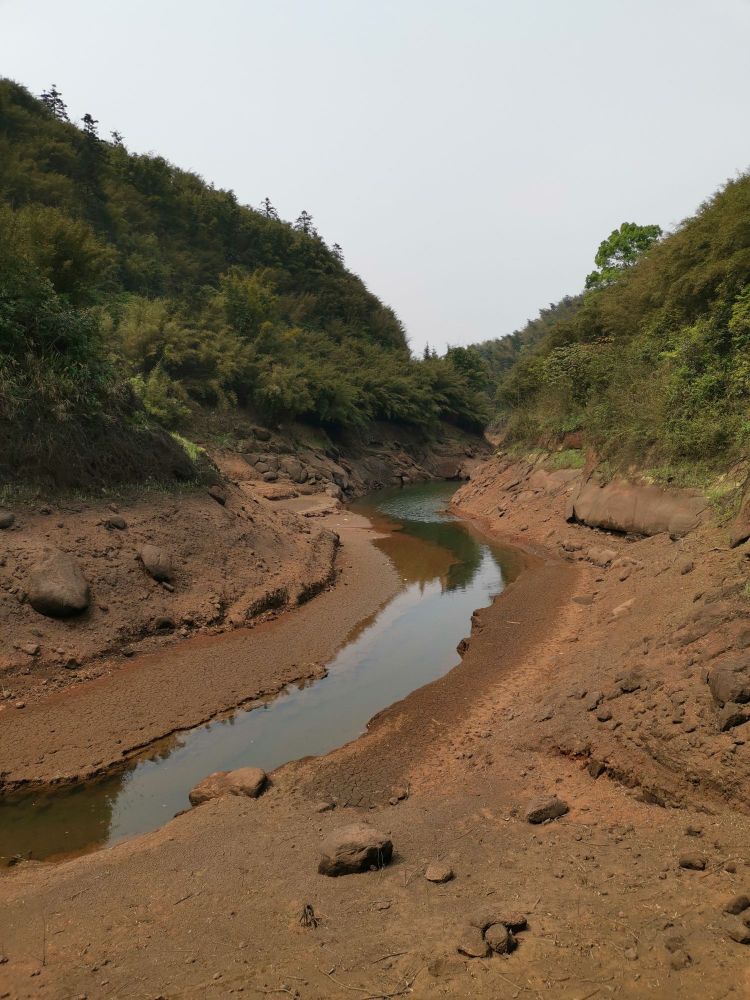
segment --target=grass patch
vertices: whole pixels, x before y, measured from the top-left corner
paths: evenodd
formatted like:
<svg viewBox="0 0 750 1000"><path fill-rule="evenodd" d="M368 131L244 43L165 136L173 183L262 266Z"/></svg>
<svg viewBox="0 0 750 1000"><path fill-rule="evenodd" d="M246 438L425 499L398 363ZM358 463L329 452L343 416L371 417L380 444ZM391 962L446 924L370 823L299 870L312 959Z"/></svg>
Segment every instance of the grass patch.
<svg viewBox="0 0 750 1000"><path fill-rule="evenodd" d="M171 431L170 436L181 446L193 463L198 464L206 455L205 449L176 432Z"/></svg>
<svg viewBox="0 0 750 1000"><path fill-rule="evenodd" d="M566 449L562 451L553 453L544 461L545 467L551 470L574 469L583 468L586 460L584 453L579 449Z"/></svg>

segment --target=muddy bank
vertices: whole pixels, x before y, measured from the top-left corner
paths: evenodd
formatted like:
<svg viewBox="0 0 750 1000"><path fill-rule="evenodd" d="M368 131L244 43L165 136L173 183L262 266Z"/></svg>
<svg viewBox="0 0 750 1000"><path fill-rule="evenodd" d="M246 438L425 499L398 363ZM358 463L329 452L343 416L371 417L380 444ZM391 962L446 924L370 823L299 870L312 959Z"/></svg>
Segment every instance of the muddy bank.
<svg viewBox="0 0 750 1000"><path fill-rule="evenodd" d="M5 718L51 693L119 670L133 654L163 648L191 636L215 633L259 620L267 611L292 606L326 584L333 567L336 538L316 522L284 510L258 494L226 485L211 495L206 490L178 495L151 494L145 499L115 504L67 500L14 507L12 524L0 532L0 717ZM60 618L35 609L34 591L42 584L56 585L47 560L62 553L77 569L87 589L84 611Z"/></svg>
<svg viewBox="0 0 750 1000"><path fill-rule="evenodd" d="M580 582L568 608L573 617L562 643L549 662L559 680L557 686L535 697L536 724L530 738L519 731L519 739L562 752L583 763L587 760L649 801L664 804L715 805L721 801L750 810L750 756L745 729L750 716L740 703L749 697L750 604L745 587L750 566L744 553L730 550L727 530L710 517L704 500L689 500L704 513L688 524L685 497L637 487L640 520L650 528L661 518L661 532L650 537L595 530L583 524L565 524L580 495L589 504L590 483L581 488L581 473L548 473L531 464L495 459L455 496L455 506L507 535L543 541L569 564L578 567ZM636 509L631 496L626 513ZM618 487L617 502L626 491Z"/></svg>
<svg viewBox="0 0 750 1000"><path fill-rule="evenodd" d="M319 518L338 509L339 502L380 486L439 478L466 478L488 447L482 439L442 425L431 437L388 425L373 425L359 434L333 439L303 426L259 428L248 416L205 414L194 431L209 449L200 461L214 487L161 491L153 488L121 487L116 503L57 494L36 501L20 500L0 510L0 711L20 711L49 694L116 671L132 656L167 647L192 636L215 634L253 623L309 599L327 583L333 567L331 536L321 529ZM49 578L49 561L61 555L79 572L87 593L83 611L59 619L35 610L35 580ZM142 555L149 546L151 564Z"/></svg>
<svg viewBox="0 0 750 1000"><path fill-rule="evenodd" d="M244 703L276 693L292 681L321 676L326 663L352 630L397 590L399 582L387 558L371 545L367 520L345 513L326 517L325 538L340 537L335 586L277 619L219 637L201 637L134 659L111 674L50 697L21 711L6 711L0 731L0 779L5 790L28 783L66 782L92 776L128 759L141 748L170 733L193 726ZM328 578L331 555L319 560ZM221 656L215 653L216 642L221 641Z"/></svg>
<svg viewBox="0 0 750 1000"><path fill-rule="evenodd" d="M741 768L745 746L740 735L714 734L737 749L709 758L730 795L688 780L662 758L630 747L650 727L679 760L686 751L708 748L711 704L692 732L694 703L670 698L678 680L684 693L706 694L693 672L708 634L682 624L687 611L737 581L738 553L728 560L719 529L702 529L675 543L662 536L631 541L564 522L575 475L532 487L527 470L491 464L457 498L460 508L532 551L527 569L491 606L478 614L460 667L379 715L366 736L322 759L299 762L274 772L269 790L256 801L232 797L211 801L147 836L59 866L21 864L0 880L7 962L0 970L10 996L168 996L284 993L305 1000L353 996L506 997L528 994L570 1000L601 997L722 999L750 991L746 946L729 934L728 900L748 890L750 822L732 791L732 768ZM393 839L394 862L380 870L333 879L317 874L321 841L338 826L365 819ZM462 950L470 918L486 907L520 911L528 922L512 955L471 958ZM523 819L530 800L555 793L569 808L563 817L536 827ZM724 593L713 640L741 621L742 598ZM640 669L651 663L655 672L638 685L616 679L636 653ZM615 763L626 753L639 765L639 780L627 783ZM424 874L434 861L450 867L454 878L435 885ZM675 723L657 707L667 697ZM670 792L660 800L650 793L660 786ZM316 922L300 921L312 909Z"/></svg>

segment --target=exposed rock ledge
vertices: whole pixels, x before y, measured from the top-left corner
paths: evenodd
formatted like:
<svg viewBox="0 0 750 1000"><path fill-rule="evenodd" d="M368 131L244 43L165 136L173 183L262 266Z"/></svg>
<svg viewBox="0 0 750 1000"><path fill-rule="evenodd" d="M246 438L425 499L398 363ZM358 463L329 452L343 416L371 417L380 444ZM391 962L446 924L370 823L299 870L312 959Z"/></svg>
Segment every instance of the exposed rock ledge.
<svg viewBox="0 0 750 1000"><path fill-rule="evenodd" d="M654 486L630 484L619 479L606 484L590 481L583 484L571 503L568 512L568 520L607 530L650 536L667 532L672 539L683 537L698 527L708 507L708 502L705 497L686 491L668 491Z"/></svg>

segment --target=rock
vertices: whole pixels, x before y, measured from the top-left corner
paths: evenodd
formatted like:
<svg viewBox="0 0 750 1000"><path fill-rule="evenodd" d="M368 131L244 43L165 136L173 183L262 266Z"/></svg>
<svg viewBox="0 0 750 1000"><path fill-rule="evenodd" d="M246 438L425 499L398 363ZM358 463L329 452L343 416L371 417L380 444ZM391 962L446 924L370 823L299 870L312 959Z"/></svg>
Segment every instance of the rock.
<svg viewBox="0 0 750 1000"><path fill-rule="evenodd" d="M673 538L682 537L699 525L709 504L703 497L659 489L658 487L635 485L617 479L605 485L592 480L583 485L572 503L568 518L602 529L648 536L666 532Z"/></svg>
<svg viewBox="0 0 750 1000"><path fill-rule="evenodd" d="M278 479L278 474L273 471L265 471L262 477L265 482L276 482Z"/></svg>
<svg viewBox="0 0 750 1000"><path fill-rule="evenodd" d="M592 759L587 766L587 770L590 776L594 779L596 779L604 773L606 769L605 765L600 761Z"/></svg>
<svg viewBox="0 0 750 1000"><path fill-rule="evenodd" d="M679 573L682 575L686 575L692 572L694 568L694 562L689 559L683 559L678 565Z"/></svg>
<svg viewBox="0 0 750 1000"><path fill-rule="evenodd" d="M744 894L738 894L731 898L724 906L724 912L730 914L737 915L750 908L750 897Z"/></svg>
<svg viewBox="0 0 750 1000"><path fill-rule="evenodd" d="M591 548L586 552L586 557L589 561L598 566L604 568L610 565L617 557L617 553L614 549L598 548Z"/></svg>
<svg viewBox="0 0 750 1000"><path fill-rule="evenodd" d="M515 944L515 940L512 934L504 924L500 923L496 923L489 926L484 934L485 940L493 952L500 954L507 954L512 950Z"/></svg>
<svg viewBox="0 0 750 1000"><path fill-rule="evenodd" d="M29 656L34 657L38 655L40 651L40 643L27 643L20 646L20 650Z"/></svg>
<svg viewBox="0 0 750 1000"><path fill-rule="evenodd" d="M268 429L260 427L253 427L252 430L254 437L259 441L266 442L271 439L271 433Z"/></svg>
<svg viewBox="0 0 750 1000"><path fill-rule="evenodd" d="M196 806L212 799L227 795L243 796L254 798L258 796L265 786L267 779L266 773L262 769L253 767L245 767L229 771L221 771L215 772L205 778L195 786L189 793L189 799L192 805Z"/></svg>
<svg viewBox="0 0 750 1000"><path fill-rule="evenodd" d="M727 661L714 665L708 672L708 685L714 700L721 705L728 703L744 704L750 700L750 674L747 659L735 661Z"/></svg>
<svg viewBox="0 0 750 1000"><path fill-rule="evenodd" d="M598 689L590 694L585 704L586 711L594 711L604 699L604 693Z"/></svg>
<svg viewBox="0 0 750 1000"><path fill-rule="evenodd" d="M343 493L340 487L335 484L330 484L325 487L324 493L328 496L339 501L343 499Z"/></svg>
<svg viewBox="0 0 750 1000"><path fill-rule="evenodd" d="M641 685L641 676L635 671L631 671L619 681L619 688L624 693L632 693L640 689Z"/></svg>
<svg viewBox="0 0 750 1000"><path fill-rule="evenodd" d="M227 495L221 487L217 485L211 485L208 490L208 495L218 503L223 506L227 503Z"/></svg>
<svg viewBox="0 0 750 1000"><path fill-rule="evenodd" d="M142 546L138 551L138 556L146 570L152 578L158 581L169 581L172 577L174 572L171 559L167 553L161 548L155 545L148 543Z"/></svg>
<svg viewBox="0 0 750 1000"><path fill-rule="evenodd" d="M612 712L608 709L602 706L597 712L596 717L598 721L603 723L612 720Z"/></svg>
<svg viewBox="0 0 750 1000"><path fill-rule="evenodd" d="M522 912L489 906L478 911L470 918L469 923L484 932L490 925L501 924L510 930L518 932L527 928L527 918Z"/></svg>
<svg viewBox="0 0 750 1000"><path fill-rule="evenodd" d="M694 853L687 853L681 855L678 860L679 867L687 870L702 871L706 869L708 861L705 855Z"/></svg>
<svg viewBox="0 0 750 1000"><path fill-rule="evenodd" d="M561 817L569 811L568 805L559 798L554 796L547 798L543 798L532 801L527 807L524 815L527 822L533 824L538 824Z"/></svg>
<svg viewBox="0 0 750 1000"><path fill-rule="evenodd" d="M639 956L638 955L638 951L636 947L627 947L623 953L625 958L629 961L637 961Z"/></svg>
<svg viewBox="0 0 750 1000"><path fill-rule="evenodd" d="M454 870L448 865L441 862L434 862L430 864L425 872L425 877L428 881L439 884L445 883L454 878Z"/></svg>
<svg viewBox="0 0 750 1000"><path fill-rule="evenodd" d="M125 530L127 527L127 522L121 515L113 515L104 520L104 526L110 530Z"/></svg>
<svg viewBox="0 0 750 1000"><path fill-rule="evenodd" d="M725 732L731 729L744 724L750 721L750 706L731 703L724 704L719 713L718 727L720 732Z"/></svg>
<svg viewBox="0 0 750 1000"><path fill-rule="evenodd" d="M725 927L728 936L737 943L746 944L750 944L750 928L740 919L735 918L726 921Z"/></svg>
<svg viewBox="0 0 750 1000"><path fill-rule="evenodd" d="M12 527L15 522L15 516L12 512L4 510L0 510L0 529L6 529Z"/></svg>
<svg viewBox="0 0 750 1000"><path fill-rule="evenodd" d="M280 471L289 477L294 483L301 484L305 482L307 478L307 472L299 460L293 457L287 456L280 459Z"/></svg>
<svg viewBox="0 0 750 1000"><path fill-rule="evenodd" d="M481 930L473 926L469 925L463 929L458 942L457 947L458 952L471 958L482 958L487 956L490 952L490 946L485 939Z"/></svg>
<svg viewBox="0 0 750 1000"><path fill-rule="evenodd" d="M79 614L88 608L90 600L90 589L81 569L74 557L59 550L55 550L32 570L29 580L27 590L29 602L37 612L53 618L63 618Z"/></svg>
<svg viewBox="0 0 750 1000"><path fill-rule="evenodd" d="M368 824L362 823L356 823L334 830L321 844L321 858L318 868L319 873L334 877L346 874L365 871L371 868L381 868L390 862L393 852L393 845L391 839Z"/></svg>

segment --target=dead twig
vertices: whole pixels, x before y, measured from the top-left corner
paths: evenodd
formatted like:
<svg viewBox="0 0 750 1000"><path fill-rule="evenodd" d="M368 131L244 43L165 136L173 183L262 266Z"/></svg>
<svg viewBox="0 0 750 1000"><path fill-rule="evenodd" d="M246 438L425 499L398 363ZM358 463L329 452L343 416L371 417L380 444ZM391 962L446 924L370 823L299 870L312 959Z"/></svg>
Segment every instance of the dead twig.
<svg viewBox="0 0 750 1000"><path fill-rule="evenodd" d="M334 984L344 989L369 995L371 990L346 984L338 980L329 972L322 969L317 970L331 980Z"/></svg>
<svg viewBox="0 0 750 1000"><path fill-rule="evenodd" d="M319 917L316 914L311 904L305 904L302 910L299 920L301 926L316 929L319 925L321 921Z"/></svg>
<svg viewBox="0 0 750 1000"><path fill-rule="evenodd" d="M390 953L382 956L381 957L371 961L369 964L376 964L388 958L396 957L401 956L408 953L404 950Z"/></svg>
<svg viewBox="0 0 750 1000"><path fill-rule="evenodd" d="M383 992L371 994L364 999L367 1000L392 1000L392 998L399 997L411 992L414 983L424 967L422 967L415 972L411 978L404 981L404 985L400 988L391 992Z"/></svg>

